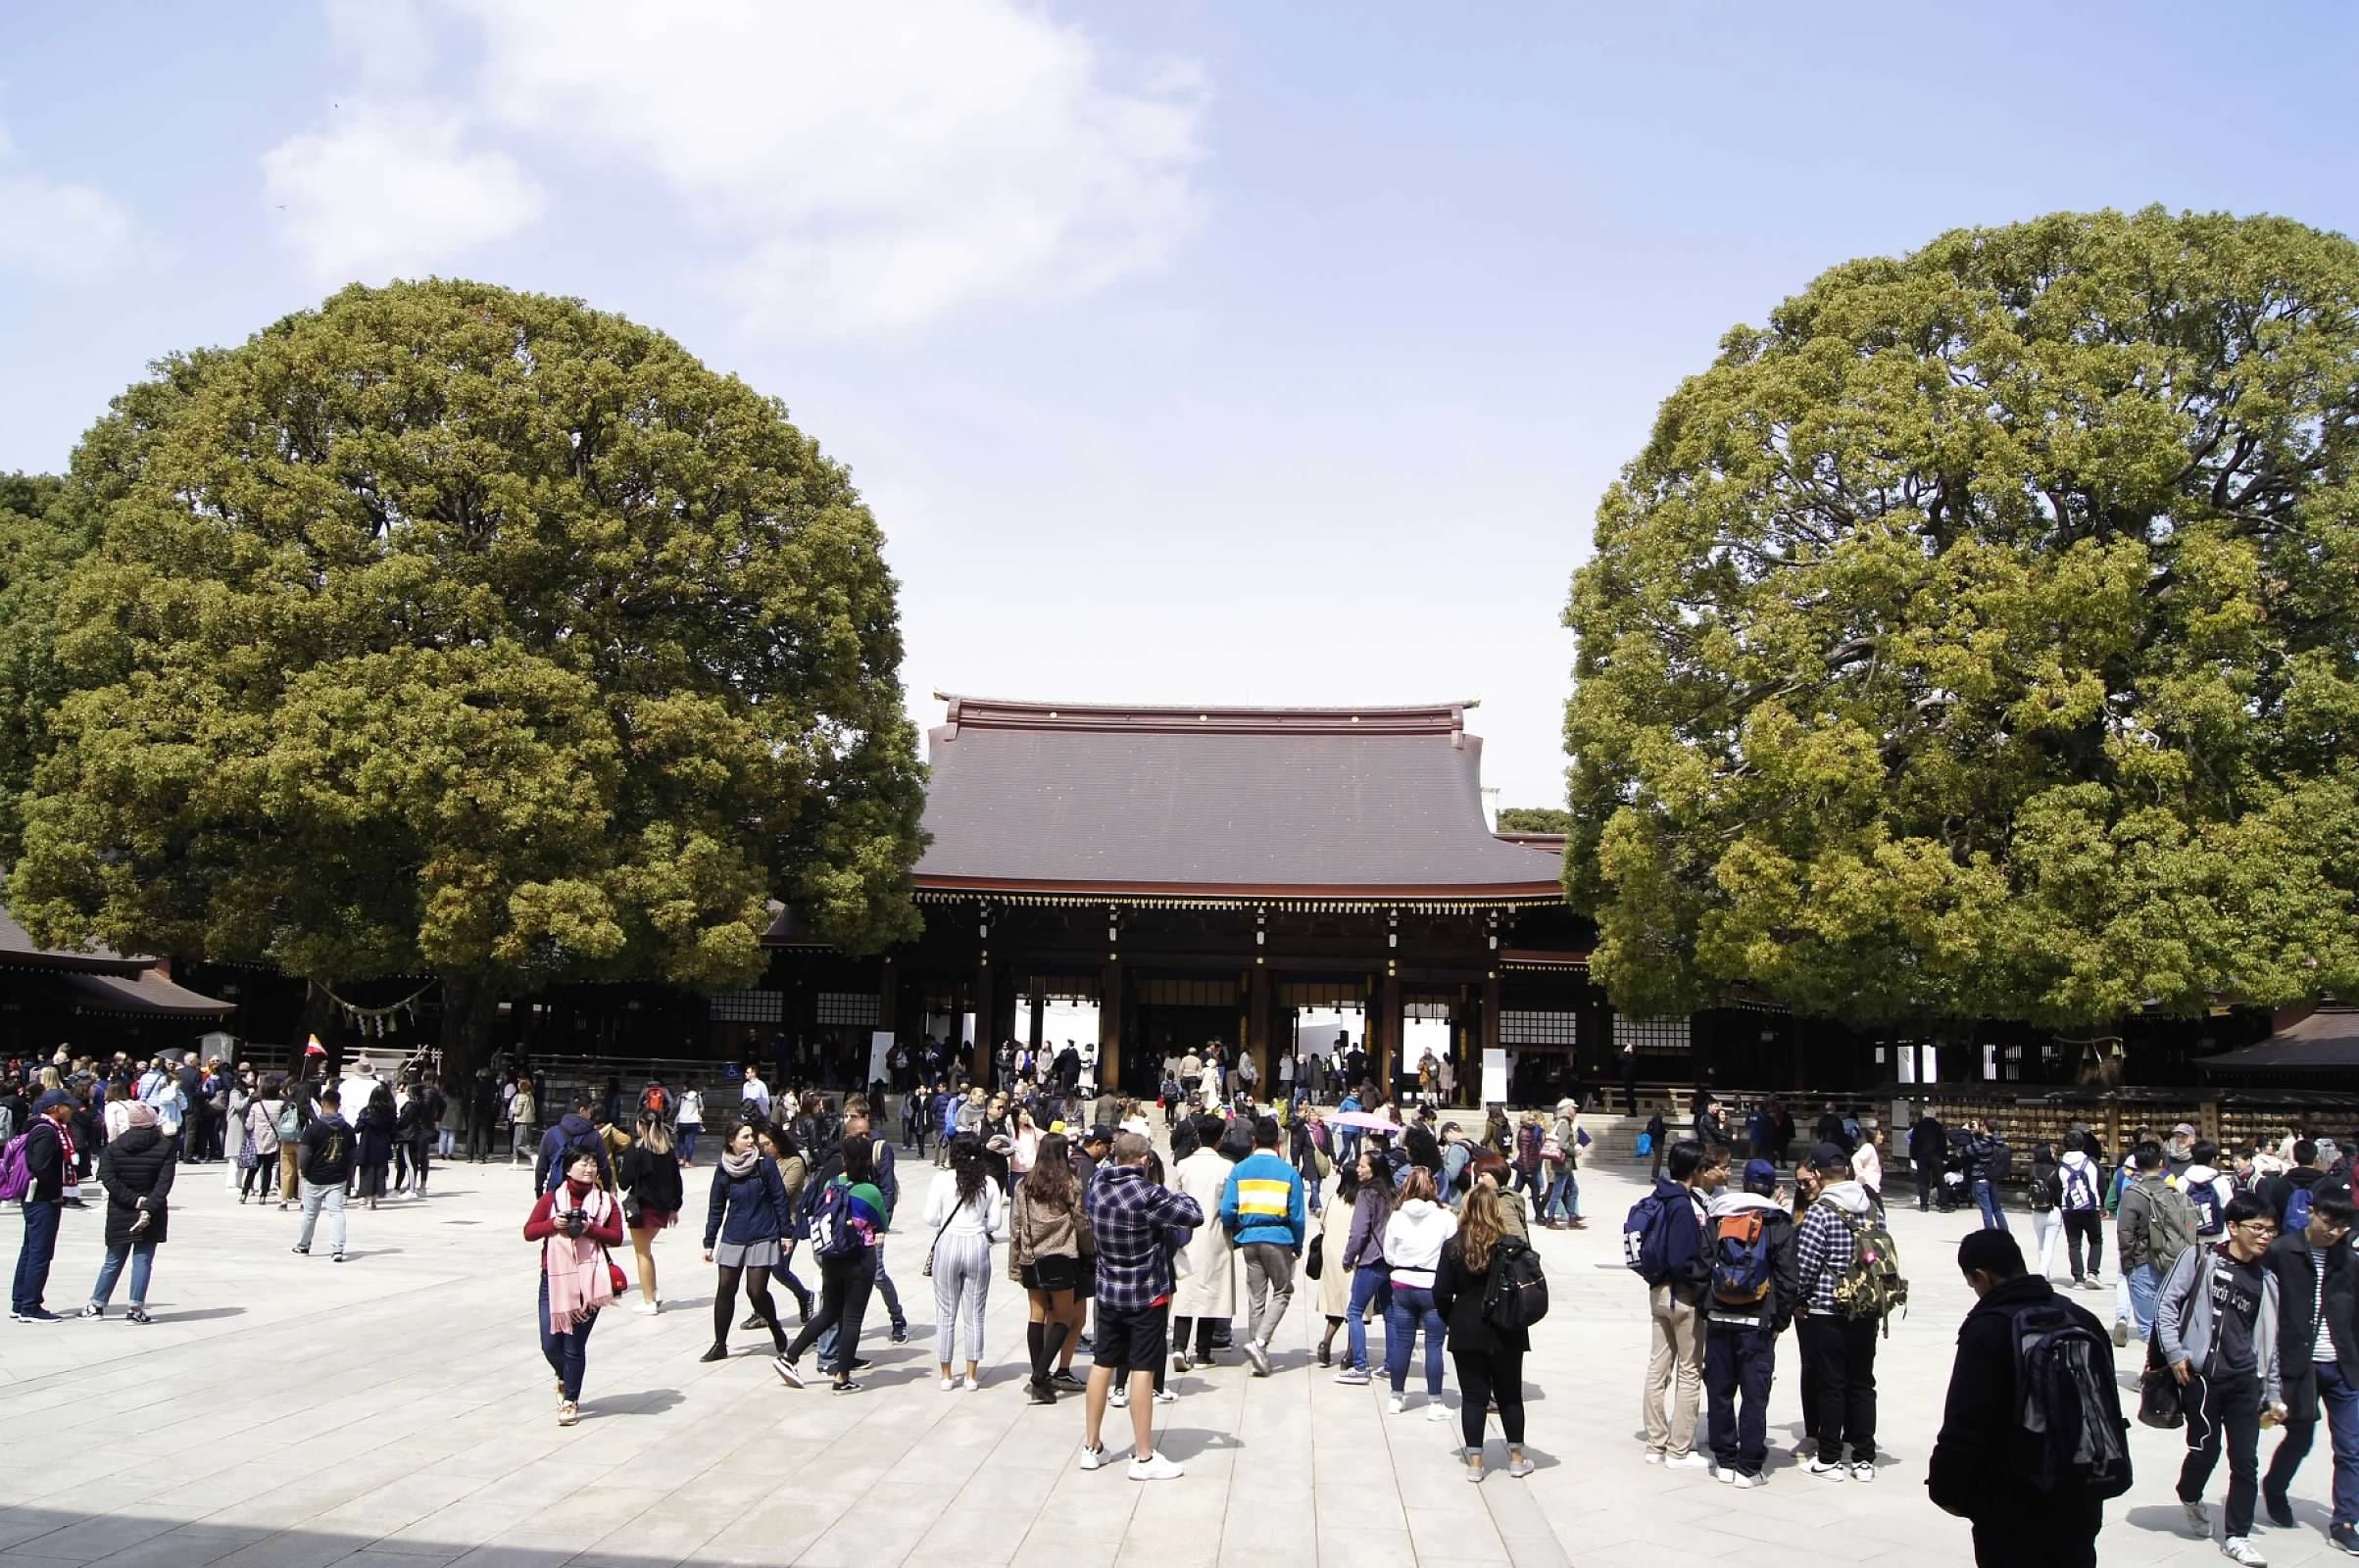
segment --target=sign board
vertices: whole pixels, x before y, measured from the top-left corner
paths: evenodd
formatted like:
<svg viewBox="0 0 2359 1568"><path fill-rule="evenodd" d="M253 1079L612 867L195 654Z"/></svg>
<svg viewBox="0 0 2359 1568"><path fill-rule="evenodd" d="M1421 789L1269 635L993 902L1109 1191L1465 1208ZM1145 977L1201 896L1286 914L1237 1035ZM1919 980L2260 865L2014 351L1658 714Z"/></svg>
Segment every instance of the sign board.
<svg viewBox="0 0 2359 1568"><path fill-rule="evenodd" d="M1481 1102L1486 1104L1505 1104L1508 1101L1509 1071L1507 1061L1507 1054L1502 1047L1483 1050L1482 1058L1483 1093Z"/></svg>
<svg viewBox="0 0 2359 1568"><path fill-rule="evenodd" d="M893 1030L878 1030L872 1032L867 1083L882 1081L889 1084L893 1081L889 1063L890 1054L895 1045L896 1036Z"/></svg>

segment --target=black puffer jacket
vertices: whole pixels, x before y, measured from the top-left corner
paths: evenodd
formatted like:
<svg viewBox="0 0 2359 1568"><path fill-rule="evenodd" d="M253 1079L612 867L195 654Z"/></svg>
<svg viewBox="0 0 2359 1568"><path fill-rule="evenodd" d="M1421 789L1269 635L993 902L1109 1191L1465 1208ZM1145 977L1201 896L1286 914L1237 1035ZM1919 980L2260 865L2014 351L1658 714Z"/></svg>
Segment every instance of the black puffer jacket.
<svg viewBox="0 0 2359 1568"><path fill-rule="evenodd" d="M161 1243L167 1239L167 1200L176 1170L176 1142L165 1139L155 1127L131 1127L106 1145L96 1169L109 1198L103 1239L109 1248L126 1247L135 1241ZM132 1234L143 1198L153 1218L143 1232Z"/></svg>

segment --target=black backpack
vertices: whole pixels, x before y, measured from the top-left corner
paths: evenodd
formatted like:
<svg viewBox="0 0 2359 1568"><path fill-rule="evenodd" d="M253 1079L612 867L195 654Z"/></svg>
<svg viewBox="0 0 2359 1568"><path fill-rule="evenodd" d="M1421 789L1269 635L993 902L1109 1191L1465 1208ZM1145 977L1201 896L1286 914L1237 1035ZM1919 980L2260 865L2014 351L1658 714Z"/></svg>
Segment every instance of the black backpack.
<svg viewBox="0 0 2359 1568"><path fill-rule="evenodd" d="M2102 1500L2122 1495L2132 1486L2132 1466L2126 1444L2128 1424L2122 1415L2108 1344L2090 1322L2054 1299L2012 1313L2019 1441L2012 1446L2009 1468L2020 1482L2051 1498Z"/></svg>
<svg viewBox="0 0 2359 1568"><path fill-rule="evenodd" d="M1483 1320L1493 1328L1508 1334L1526 1331L1545 1318L1548 1309L1548 1288L1539 1254L1524 1242L1502 1237L1495 1246L1490 1274L1482 1304Z"/></svg>

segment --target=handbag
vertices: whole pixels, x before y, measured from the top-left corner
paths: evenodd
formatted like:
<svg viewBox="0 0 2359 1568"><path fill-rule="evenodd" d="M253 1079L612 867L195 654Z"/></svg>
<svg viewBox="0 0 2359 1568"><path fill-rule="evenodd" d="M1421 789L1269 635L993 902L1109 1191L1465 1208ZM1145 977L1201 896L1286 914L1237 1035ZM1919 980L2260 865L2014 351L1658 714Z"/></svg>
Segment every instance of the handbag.
<svg viewBox="0 0 2359 1568"><path fill-rule="evenodd" d="M1634 1148L1635 1156L1642 1158L1648 1157L1653 1152L1653 1138L1650 1133L1643 1132L1638 1135Z"/></svg>
<svg viewBox="0 0 2359 1568"><path fill-rule="evenodd" d="M1555 1136L1551 1135L1543 1139L1540 1154L1543 1160L1553 1162L1561 1162L1566 1155L1561 1142Z"/></svg>
<svg viewBox="0 0 2359 1568"><path fill-rule="evenodd" d="M1315 1281L1321 1279L1323 1272L1323 1248L1324 1238L1323 1234L1312 1239L1305 1257L1304 1272L1307 1278Z"/></svg>
<svg viewBox="0 0 2359 1568"><path fill-rule="evenodd" d="M952 1213L945 1218L931 1242L920 1273L926 1277L931 1277L934 1272L935 1257L939 1243L946 1231L948 1225L958 1212L958 1207L954 1206Z"/></svg>
<svg viewBox="0 0 2359 1568"><path fill-rule="evenodd" d="M2139 1397L2137 1419L2142 1424L2164 1430L2178 1429L2186 1423L2186 1391L2179 1383L2170 1365L2163 1359L2159 1345L2159 1327L2158 1323L2149 1334L2146 1365L2139 1377Z"/></svg>

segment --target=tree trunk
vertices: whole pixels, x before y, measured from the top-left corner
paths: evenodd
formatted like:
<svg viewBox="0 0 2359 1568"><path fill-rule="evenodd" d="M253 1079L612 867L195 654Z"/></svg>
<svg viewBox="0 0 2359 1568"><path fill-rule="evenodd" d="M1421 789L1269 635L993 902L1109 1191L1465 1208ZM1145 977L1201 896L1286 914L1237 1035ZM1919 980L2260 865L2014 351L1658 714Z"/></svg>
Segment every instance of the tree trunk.
<svg viewBox="0 0 2359 1568"><path fill-rule="evenodd" d="M501 993L496 981L483 975L446 974L441 976L442 1003L440 1023L441 1078L445 1086L469 1083L475 1068L489 1061L491 1029Z"/></svg>

